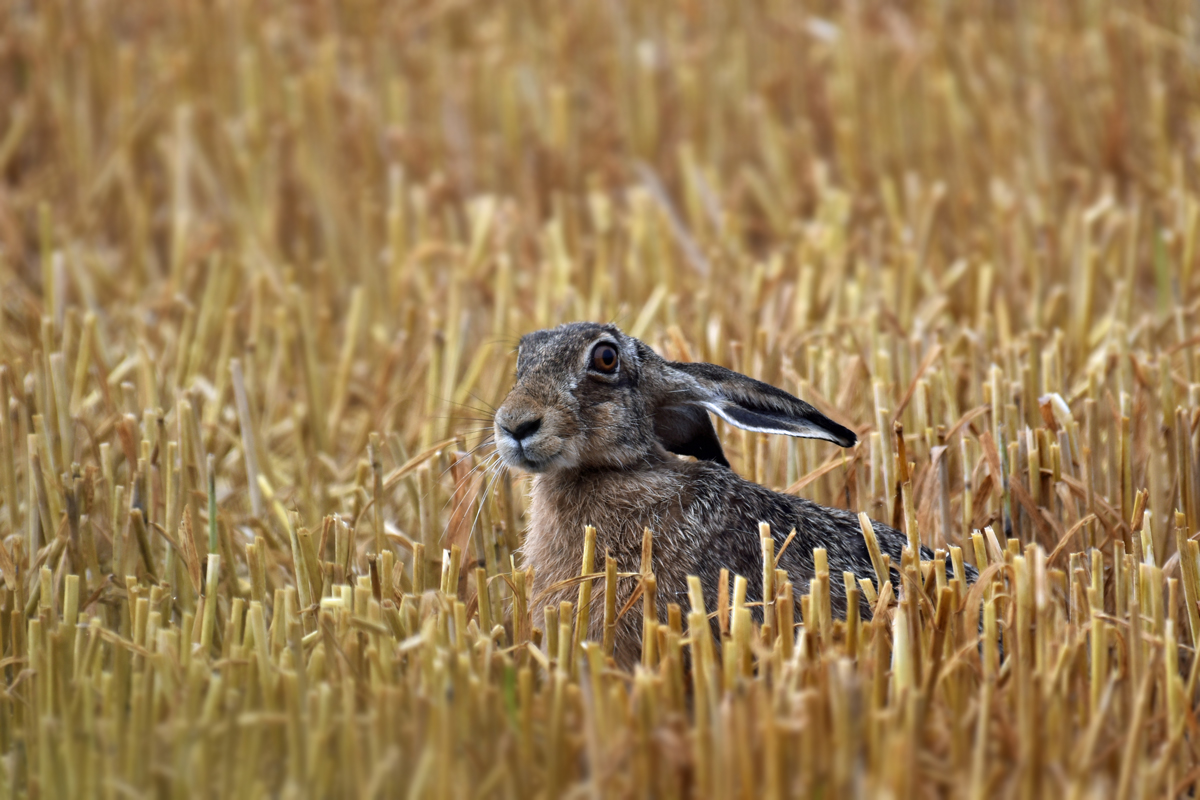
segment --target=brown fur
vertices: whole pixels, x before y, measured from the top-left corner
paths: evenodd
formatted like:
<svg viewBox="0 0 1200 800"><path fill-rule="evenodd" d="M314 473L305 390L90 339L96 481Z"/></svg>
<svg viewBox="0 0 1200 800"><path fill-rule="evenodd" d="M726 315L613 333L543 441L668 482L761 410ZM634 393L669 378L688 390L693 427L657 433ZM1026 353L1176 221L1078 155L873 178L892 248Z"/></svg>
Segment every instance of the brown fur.
<svg viewBox="0 0 1200 800"><path fill-rule="evenodd" d="M846 611L841 571L876 577L855 514L772 491L737 476L728 466L708 415L710 411L741 427L854 444L854 434L783 391L714 365L669 363L610 324L574 323L522 337L515 386L495 415L495 435L504 464L535 473L523 552L526 563L534 568L534 614L547 604L578 600L577 585L548 589L580 574L585 525L597 528L597 566L610 553L622 574L639 571L643 528L654 531L653 569L658 584L657 611L663 621L671 602L687 608L687 576L699 576L709 611L714 611L721 568L748 578L748 602L761 599L760 521L770 524L778 552L792 529L798 534L779 561L802 596L814 574L812 551L817 546L828 550L834 612L843 617ZM629 612L618 624L613 657L624 666L635 664L640 652L641 608ZM874 526L881 547L897 563L907 538L877 521ZM590 358L599 344L612 344L620 353L620 366L613 375L598 370ZM602 636L604 594L601 581L593 593L589 639ZM623 606L638 584L634 577L618 582L618 607Z"/></svg>
<svg viewBox="0 0 1200 800"><path fill-rule="evenodd" d="M556 604L564 600L577 601L578 589L574 586L547 593L547 587L578 575L582 563L584 526L591 525L597 529L597 562L602 565L605 554L616 558L618 573L639 572L643 529L648 527L655 532L680 530L686 518L678 494L678 483L673 464L664 461L660 469L614 470L576 474L536 475L531 492L530 521L523 550L526 562L535 566L534 594L536 605ZM686 575L699 572L699 565L686 548L673 547L669 537L655 536L654 570L664 611L666 602L680 602L675 593L686 592ZM617 662L627 664L637 661L640 650L641 606L631 609L618 623L615 647ZM602 581L593 592L588 638L600 640L603 630L604 593ZM618 580L617 605L622 609L637 585L636 577Z"/></svg>

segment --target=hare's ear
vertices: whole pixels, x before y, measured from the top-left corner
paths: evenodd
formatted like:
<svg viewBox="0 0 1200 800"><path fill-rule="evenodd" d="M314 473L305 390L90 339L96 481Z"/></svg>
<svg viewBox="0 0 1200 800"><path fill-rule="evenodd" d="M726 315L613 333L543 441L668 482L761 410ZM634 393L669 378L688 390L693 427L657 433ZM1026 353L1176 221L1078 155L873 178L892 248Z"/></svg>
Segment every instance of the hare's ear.
<svg viewBox="0 0 1200 800"><path fill-rule="evenodd" d="M714 461L724 466L729 466L707 410L702 405L678 405L660 408L654 415L655 434L667 450L680 455L693 456L701 460Z"/></svg>
<svg viewBox="0 0 1200 800"><path fill-rule="evenodd" d="M747 430L832 441L844 447L852 447L857 441L854 432L826 417L811 405L773 386L713 364L665 362L661 410L678 414L680 407L702 408L716 414L731 424Z"/></svg>

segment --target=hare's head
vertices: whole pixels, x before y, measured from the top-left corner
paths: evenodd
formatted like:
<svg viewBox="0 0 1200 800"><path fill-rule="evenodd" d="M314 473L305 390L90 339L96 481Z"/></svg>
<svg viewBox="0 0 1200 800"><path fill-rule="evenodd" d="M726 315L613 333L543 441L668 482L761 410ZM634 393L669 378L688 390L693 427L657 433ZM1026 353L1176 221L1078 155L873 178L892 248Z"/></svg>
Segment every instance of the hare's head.
<svg viewBox="0 0 1200 800"><path fill-rule="evenodd" d="M644 460L659 449L728 465L708 413L713 413L735 426L755 431L829 440L847 448L856 442L855 433L823 416L814 407L775 387L713 364L668 362L643 343L606 324L573 323L524 335L519 345L515 385L495 415L495 441L505 464L534 473L568 469L628 467Z"/></svg>

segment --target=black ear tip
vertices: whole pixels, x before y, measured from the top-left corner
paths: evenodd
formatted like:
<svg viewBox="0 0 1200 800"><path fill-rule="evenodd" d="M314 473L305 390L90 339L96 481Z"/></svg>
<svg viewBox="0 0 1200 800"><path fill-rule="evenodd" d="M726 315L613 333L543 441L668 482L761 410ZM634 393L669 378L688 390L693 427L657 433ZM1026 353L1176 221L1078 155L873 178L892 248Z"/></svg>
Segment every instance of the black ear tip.
<svg viewBox="0 0 1200 800"><path fill-rule="evenodd" d="M830 432L837 436L835 442L839 445L845 448L852 448L858 443L858 439L855 433L851 430L843 426L831 422L830 428Z"/></svg>

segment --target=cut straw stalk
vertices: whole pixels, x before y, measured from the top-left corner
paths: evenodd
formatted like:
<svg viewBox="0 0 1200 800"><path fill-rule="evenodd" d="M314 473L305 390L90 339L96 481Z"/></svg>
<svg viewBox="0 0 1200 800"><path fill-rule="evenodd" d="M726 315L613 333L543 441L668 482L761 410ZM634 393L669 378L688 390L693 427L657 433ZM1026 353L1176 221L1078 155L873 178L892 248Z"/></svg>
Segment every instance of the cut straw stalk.
<svg viewBox="0 0 1200 800"><path fill-rule="evenodd" d="M9 392L10 372L8 366L0 365L0 487L4 492L3 497L9 534L19 531L21 524L16 476L16 442L10 421L10 396Z"/></svg>
<svg viewBox="0 0 1200 800"><path fill-rule="evenodd" d="M229 366L234 391L235 405L241 433L241 443L247 478L247 485L253 513L257 517L263 516L265 509L261 492L258 483L259 472L252 419L240 360L232 359Z"/></svg>
<svg viewBox="0 0 1200 800"><path fill-rule="evenodd" d="M592 582L589 578L580 583L577 607L578 611L575 623L575 640L574 645L577 649L588 636L591 607ZM596 536L596 528L587 525L584 532L584 544L581 571L581 575L588 576L592 575L594 567Z"/></svg>

